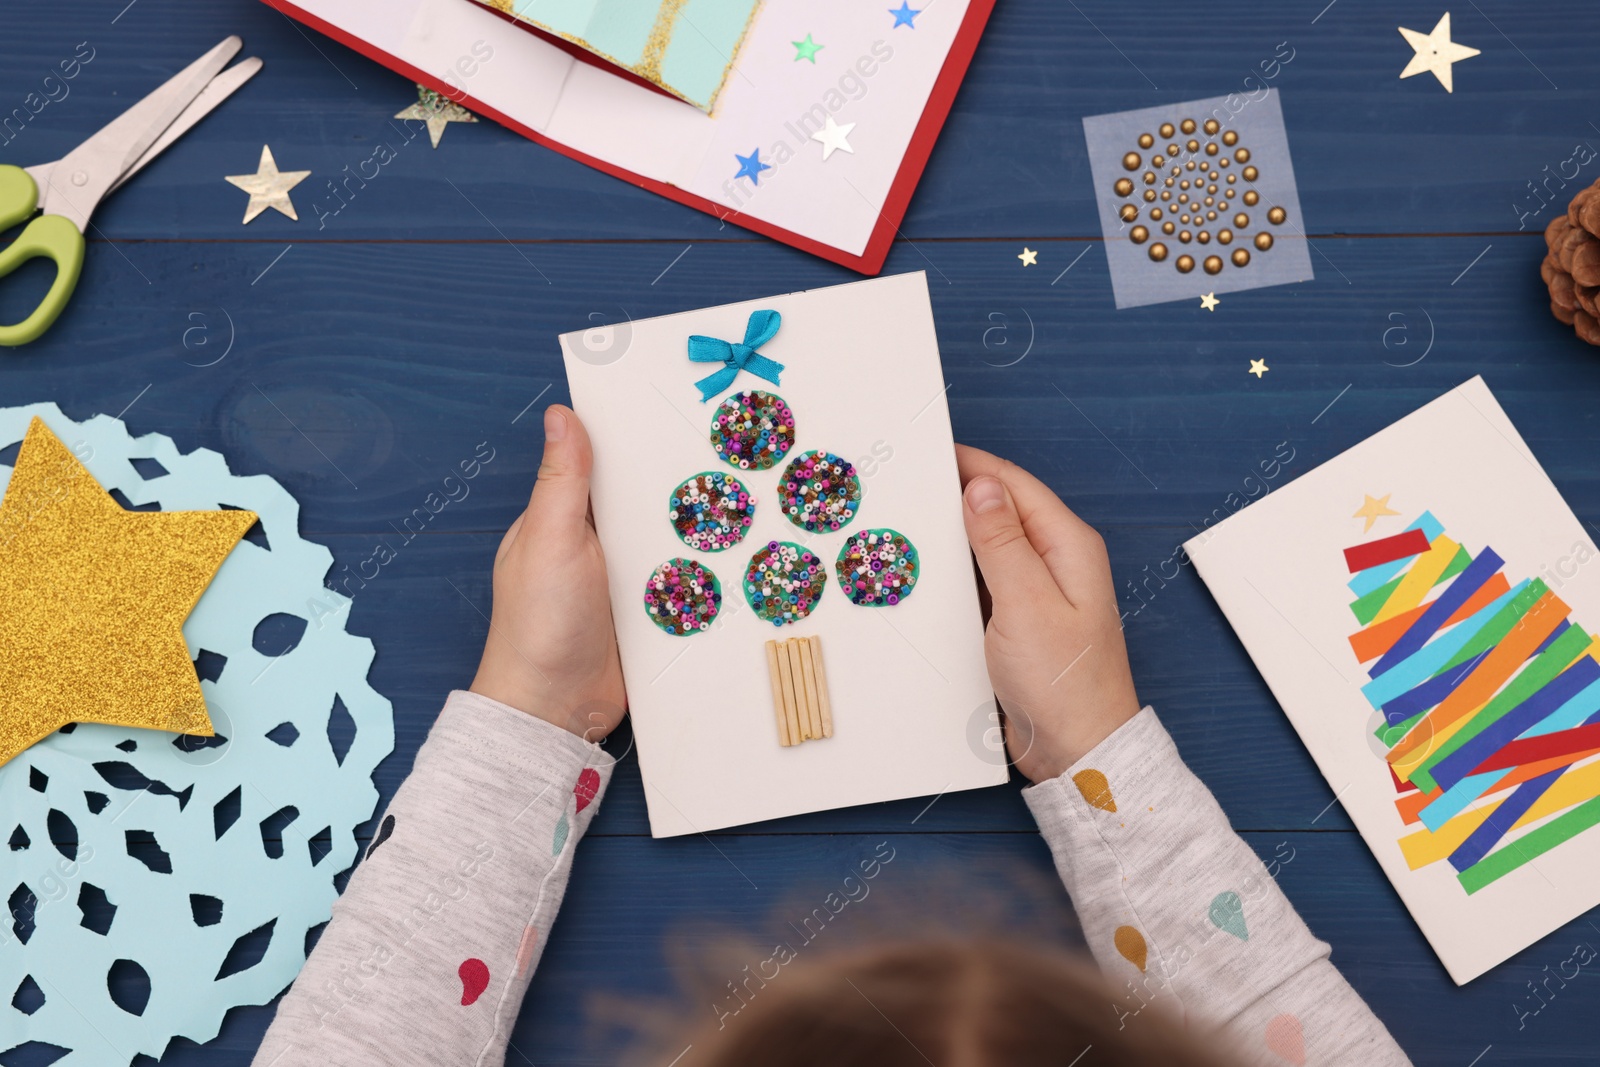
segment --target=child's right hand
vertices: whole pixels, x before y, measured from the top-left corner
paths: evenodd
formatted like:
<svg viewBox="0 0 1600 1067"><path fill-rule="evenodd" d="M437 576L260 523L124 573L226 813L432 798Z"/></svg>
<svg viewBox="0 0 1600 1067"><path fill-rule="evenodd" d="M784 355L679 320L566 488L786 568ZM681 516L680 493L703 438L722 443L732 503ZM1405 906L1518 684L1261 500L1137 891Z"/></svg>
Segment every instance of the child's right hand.
<svg viewBox="0 0 1600 1067"><path fill-rule="evenodd" d="M1018 770L1035 783L1059 776L1139 711L1126 652L1107 553L1100 535L1070 511L1046 485L1016 465L988 453L957 444L957 460L964 491L964 515L968 537L993 605L984 640L990 679L1005 715L1007 748Z"/></svg>

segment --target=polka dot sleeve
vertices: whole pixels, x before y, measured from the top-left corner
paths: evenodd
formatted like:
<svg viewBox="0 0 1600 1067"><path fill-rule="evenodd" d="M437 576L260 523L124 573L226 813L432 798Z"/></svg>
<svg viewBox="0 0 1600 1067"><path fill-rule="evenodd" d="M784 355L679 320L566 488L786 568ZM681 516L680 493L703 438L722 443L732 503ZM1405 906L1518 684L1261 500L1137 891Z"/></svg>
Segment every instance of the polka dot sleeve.
<svg viewBox="0 0 1600 1067"><path fill-rule="evenodd" d="M1114 1009L1127 1027L1145 1010L1163 1010L1235 1047L1233 1062L1268 1067L1361 1064L1365 1067L1397 1067L1410 1063L1381 1022L1329 961L1330 948L1313 936L1277 883L1281 872L1293 869L1293 843L1277 846L1266 863L1236 834L1208 788L1187 768L1153 710L1147 707L1060 777L1029 787L1023 795L1048 843L1097 962L1121 995Z"/></svg>
<svg viewBox="0 0 1600 1067"><path fill-rule="evenodd" d="M259 1067L319 1067L379 1063L389 1066L455 1064L499 1066L532 973L545 946L571 870L573 851L597 811L614 763L598 746L476 693L456 692L451 695L407 777L374 829L371 842L298 979L284 997L254 1062Z"/></svg>

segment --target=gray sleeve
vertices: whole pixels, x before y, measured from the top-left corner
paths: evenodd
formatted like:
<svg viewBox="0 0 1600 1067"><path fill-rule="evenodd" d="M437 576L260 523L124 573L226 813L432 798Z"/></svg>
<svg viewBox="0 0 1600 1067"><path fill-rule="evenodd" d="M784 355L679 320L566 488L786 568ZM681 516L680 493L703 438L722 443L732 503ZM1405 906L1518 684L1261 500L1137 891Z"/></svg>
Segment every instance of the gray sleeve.
<svg viewBox="0 0 1600 1067"><path fill-rule="evenodd" d="M300 976L286 995L253 1063L257 1067L502 1065L512 1026L563 896L575 847L593 817L612 773L612 757L570 733L480 695L452 692L377 831Z"/></svg>
<svg viewBox="0 0 1600 1067"><path fill-rule="evenodd" d="M1185 765L1151 707L1147 707L1061 776L1026 789L1023 794L1049 845L1098 964L1121 995L1114 1009L1124 1027L1134 1026L1145 1005L1157 1005L1232 1046L1239 1062L1280 1067L1286 1063L1387 1067L1410 1064L1387 1030L1329 961L1330 947L1313 936L1260 860L1234 832L1211 792Z"/></svg>

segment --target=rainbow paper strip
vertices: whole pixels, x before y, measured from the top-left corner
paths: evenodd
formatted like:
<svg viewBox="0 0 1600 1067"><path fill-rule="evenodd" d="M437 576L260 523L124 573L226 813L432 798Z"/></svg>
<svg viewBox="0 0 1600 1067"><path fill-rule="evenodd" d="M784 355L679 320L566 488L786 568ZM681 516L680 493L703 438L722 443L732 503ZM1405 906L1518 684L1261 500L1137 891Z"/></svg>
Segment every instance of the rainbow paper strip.
<svg viewBox="0 0 1600 1067"><path fill-rule="evenodd" d="M1600 641L1568 619L1569 607L1539 579L1514 582L1501 573L1506 562L1488 546L1474 556L1447 536L1432 514L1425 513L1402 533L1344 549L1355 600L1349 606L1362 629L1349 637L1353 653L1370 671L1363 693L1387 723L1377 731L1401 794L1394 803L1404 823L1420 827L1399 839L1402 852L1413 869L1446 860L1469 895L1600 823L1600 679Z"/></svg>

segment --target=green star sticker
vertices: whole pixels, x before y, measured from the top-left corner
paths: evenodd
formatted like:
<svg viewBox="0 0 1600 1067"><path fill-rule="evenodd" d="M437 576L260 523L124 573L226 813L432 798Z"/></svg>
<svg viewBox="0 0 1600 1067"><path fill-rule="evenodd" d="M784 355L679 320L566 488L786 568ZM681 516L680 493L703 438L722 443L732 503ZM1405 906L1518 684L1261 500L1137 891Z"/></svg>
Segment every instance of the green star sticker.
<svg viewBox="0 0 1600 1067"><path fill-rule="evenodd" d="M791 42L797 50L795 61L805 59L815 65L815 54L824 46L813 42L812 35L808 34L803 41L797 41Z"/></svg>

